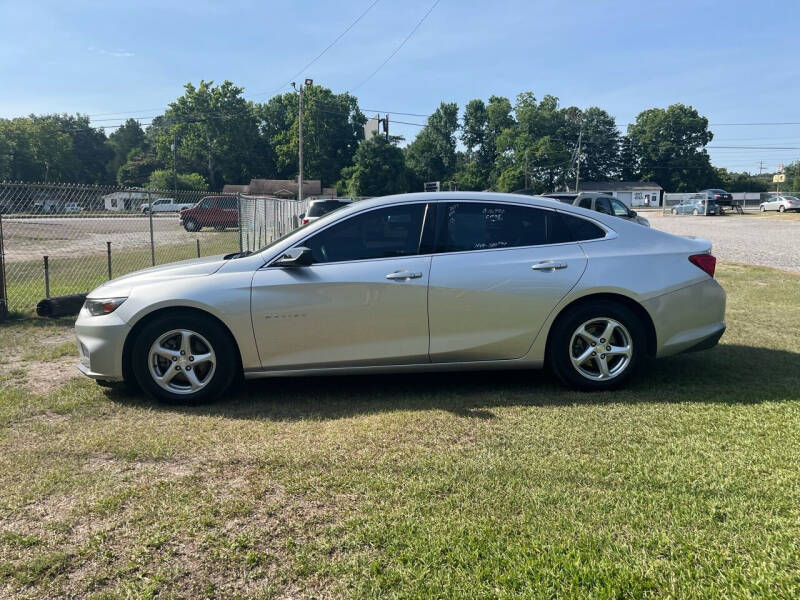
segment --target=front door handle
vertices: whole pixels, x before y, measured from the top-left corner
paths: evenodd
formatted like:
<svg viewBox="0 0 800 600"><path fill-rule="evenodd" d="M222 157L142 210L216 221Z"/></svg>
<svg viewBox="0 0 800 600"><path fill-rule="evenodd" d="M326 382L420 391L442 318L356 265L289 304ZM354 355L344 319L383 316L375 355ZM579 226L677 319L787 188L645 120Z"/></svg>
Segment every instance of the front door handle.
<svg viewBox="0 0 800 600"><path fill-rule="evenodd" d="M539 271L552 271L558 269L564 269L568 267L567 263L559 262L555 262L547 260L536 264L532 265L531 269Z"/></svg>
<svg viewBox="0 0 800 600"><path fill-rule="evenodd" d="M422 272L410 272L406 270L399 270L386 275L386 279L393 280L404 280L422 278Z"/></svg>

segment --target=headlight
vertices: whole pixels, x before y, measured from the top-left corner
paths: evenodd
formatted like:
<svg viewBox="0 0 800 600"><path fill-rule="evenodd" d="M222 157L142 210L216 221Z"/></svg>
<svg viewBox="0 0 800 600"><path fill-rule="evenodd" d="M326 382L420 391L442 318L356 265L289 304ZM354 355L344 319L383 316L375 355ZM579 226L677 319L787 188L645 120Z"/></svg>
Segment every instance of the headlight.
<svg viewBox="0 0 800 600"><path fill-rule="evenodd" d="M110 314L116 310L127 298L124 297L120 298L112 298L90 299L85 299L84 308L93 316L98 316Z"/></svg>

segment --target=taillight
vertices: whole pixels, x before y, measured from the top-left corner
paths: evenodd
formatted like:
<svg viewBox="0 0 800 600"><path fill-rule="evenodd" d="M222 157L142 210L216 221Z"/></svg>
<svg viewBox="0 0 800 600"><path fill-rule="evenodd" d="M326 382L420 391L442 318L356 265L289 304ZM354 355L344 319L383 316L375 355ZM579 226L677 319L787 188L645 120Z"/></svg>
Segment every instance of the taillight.
<svg viewBox="0 0 800 600"><path fill-rule="evenodd" d="M309 219L303 219L302 222L303 226L304 225L309 223Z"/></svg>
<svg viewBox="0 0 800 600"><path fill-rule="evenodd" d="M689 261L712 277L714 276L716 263L716 257L710 254L697 254L689 256Z"/></svg>

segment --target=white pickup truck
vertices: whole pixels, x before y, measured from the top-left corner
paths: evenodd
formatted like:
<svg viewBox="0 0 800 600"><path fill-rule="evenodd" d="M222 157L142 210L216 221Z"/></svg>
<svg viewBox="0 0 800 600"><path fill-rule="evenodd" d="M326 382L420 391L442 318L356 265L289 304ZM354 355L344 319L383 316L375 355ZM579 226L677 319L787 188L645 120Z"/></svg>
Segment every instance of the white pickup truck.
<svg viewBox="0 0 800 600"><path fill-rule="evenodd" d="M180 210L194 206L195 202L179 202L172 198L159 198L153 202L152 209L153 213L162 212L179 212ZM147 213L150 211L150 203L143 203L141 206L141 213Z"/></svg>

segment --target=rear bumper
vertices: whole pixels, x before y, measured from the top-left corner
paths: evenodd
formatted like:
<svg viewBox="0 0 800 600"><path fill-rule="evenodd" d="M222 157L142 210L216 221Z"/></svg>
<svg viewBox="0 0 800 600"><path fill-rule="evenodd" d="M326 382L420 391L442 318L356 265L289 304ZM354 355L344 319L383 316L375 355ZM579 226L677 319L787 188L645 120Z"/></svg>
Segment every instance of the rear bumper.
<svg viewBox="0 0 800 600"><path fill-rule="evenodd" d="M725 316L726 293L715 279L709 278L703 281L657 297L643 303L653 319L657 340L656 357L662 357L711 347L717 343L726 329Z"/></svg>

